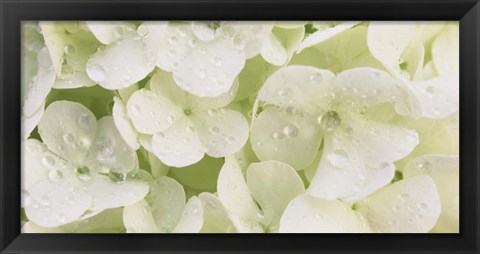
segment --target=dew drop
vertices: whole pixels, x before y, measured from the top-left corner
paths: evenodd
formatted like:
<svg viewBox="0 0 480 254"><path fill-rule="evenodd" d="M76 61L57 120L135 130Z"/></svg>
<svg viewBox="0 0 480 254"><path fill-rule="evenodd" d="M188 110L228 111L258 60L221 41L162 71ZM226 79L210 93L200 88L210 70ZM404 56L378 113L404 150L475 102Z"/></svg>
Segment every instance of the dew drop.
<svg viewBox="0 0 480 254"><path fill-rule="evenodd" d="M86 70L89 77L91 79L96 82L100 82L106 79L106 74L104 68L100 65L96 64L92 64L92 65L87 66Z"/></svg>
<svg viewBox="0 0 480 254"><path fill-rule="evenodd" d="M88 167L84 166L77 168L76 173L78 178L83 181L87 181L90 180L91 176L90 175L90 169Z"/></svg>
<svg viewBox="0 0 480 254"><path fill-rule="evenodd" d="M417 165L417 169L421 171L422 173L427 174L431 173L432 169L432 165L427 161L424 162Z"/></svg>
<svg viewBox="0 0 480 254"><path fill-rule="evenodd" d="M191 126L187 126L189 127L185 127L187 128L185 129L187 133L194 133L195 131L195 129Z"/></svg>
<svg viewBox="0 0 480 254"><path fill-rule="evenodd" d="M49 180L55 183L59 182L63 177L63 173L61 171L55 170L51 170L48 175Z"/></svg>
<svg viewBox="0 0 480 254"><path fill-rule="evenodd" d="M199 212L199 208L196 206L192 206L191 208L191 212L194 214L198 213Z"/></svg>
<svg viewBox="0 0 480 254"><path fill-rule="evenodd" d="M108 175L109 178L112 182L117 183L121 183L125 181L127 177L127 174L125 173L120 173L112 171L110 171Z"/></svg>
<svg viewBox="0 0 480 254"><path fill-rule="evenodd" d="M246 41L245 40L242 36L238 35L236 36L235 36L233 40L234 46L241 50L243 50L244 49L246 45Z"/></svg>
<svg viewBox="0 0 480 254"><path fill-rule="evenodd" d="M259 210L257 213L257 218L261 220L262 219L263 219L265 215L264 216L264 211L263 210Z"/></svg>
<svg viewBox="0 0 480 254"><path fill-rule="evenodd" d="M207 48L205 47L201 47L199 50L201 54L206 54L207 52Z"/></svg>
<svg viewBox="0 0 480 254"><path fill-rule="evenodd" d="M198 45L196 45L196 40L194 39L190 39L188 43L189 47L194 48ZM205 52L206 54L206 50L205 48Z"/></svg>
<svg viewBox="0 0 480 254"><path fill-rule="evenodd" d="M293 138L297 136L299 132L298 128L295 125L291 124L287 124L283 129L284 134L288 137L291 138Z"/></svg>
<svg viewBox="0 0 480 254"><path fill-rule="evenodd" d="M46 156L42 158L42 164L46 167L50 169L54 168L55 166L55 159L53 157L49 156Z"/></svg>
<svg viewBox="0 0 480 254"><path fill-rule="evenodd" d="M90 127L91 121L90 116L85 114L86 115L82 115L78 118L78 122L81 127L86 128Z"/></svg>
<svg viewBox="0 0 480 254"><path fill-rule="evenodd" d="M222 64L222 58L218 56L215 56L213 59L213 63L217 66L221 66Z"/></svg>
<svg viewBox="0 0 480 254"><path fill-rule="evenodd" d="M208 115L213 117L214 116L215 116L217 112L215 109L211 109L207 111Z"/></svg>
<svg viewBox="0 0 480 254"><path fill-rule="evenodd" d="M210 127L210 132L213 134L219 134L220 133L220 129L217 127L212 127L211 129Z"/></svg>
<svg viewBox="0 0 480 254"><path fill-rule="evenodd" d="M149 34L147 33L149 32L147 27L143 24L142 24L138 26L137 30L137 34L142 37L144 37Z"/></svg>
<svg viewBox="0 0 480 254"><path fill-rule="evenodd" d="M22 190L21 193L21 203L22 207L26 207L30 205L31 201L31 196L29 192L25 190Z"/></svg>
<svg viewBox="0 0 480 254"><path fill-rule="evenodd" d="M418 206L423 210L424 210L428 208L428 205L426 203L422 203Z"/></svg>
<svg viewBox="0 0 480 254"><path fill-rule="evenodd" d="M173 37L168 38L168 43L172 46L176 46L178 43L178 38L175 36L171 36Z"/></svg>
<svg viewBox="0 0 480 254"><path fill-rule="evenodd" d="M370 75L374 78L379 78L381 74L379 73L381 72L376 71L374 72Z"/></svg>
<svg viewBox="0 0 480 254"><path fill-rule="evenodd" d="M207 75L206 71L203 69L198 69L196 72L197 76L201 79L205 79Z"/></svg>
<svg viewBox="0 0 480 254"><path fill-rule="evenodd" d="M346 151L341 149L337 149L339 150L336 150L332 153L328 155L328 159L333 166L340 167L344 167L347 163L349 161L349 157Z"/></svg>
<svg viewBox="0 0 480 254"><path fill-rule="evenodd" d="M229 136L228 138L227 136L227 142L231 144L235 142L236 140L237 139L233 136Z"/></svg>
<svg viewBox="0 0 480 254"><path fill-rule="evenodd" d="M430 94L434 94L435 92L435 87L433 86L429 86L426 88L426 92Z"/></svg>
<svg viewBox="0 0 480 254"><path fill-rule="evenodd" d="M284 136L282 132L278 131L277 131L273 133L272 136L273 138L279 140L283 138Z"/></svg>
<svg viewBox="0 0 480 254"><path fill-rule="evenodd" d="M291 96L292 94L292 90L289 88L284 88L280 90L279 89L278 95L283 98L287 98Z"/></svg>
<svg viewBox="0 0 480 254"><path fill-rule="evenodd" d="M64 48L64 53L67 55L73 55L76 51L75 47L72 45L66 45Z"/></svg>
<svg viewBox="0 0 480 254"><path fill-rule="evenodd" d="M48 206L50 205L50 201L48 196L44 195L40 197L40 205L44 206Z"/></svg>
<svg viewBox="0 0 480 254"><path fill-rule="evenodd" d="M166 120L167 120L167 123L172 124L174 121L175 120L173 116L168 116Z"/></svg>
<svg viewBox="0 0 480 254"><path fill-rule="evenodd" d="M320 82L322 81L322 77L321 73L313 73L315 74L311 74L309 77L310 81L316 82Z"/></svg>
<svg viewBox="0 0 480 254"><path fill-rule="evenodd" d="M63 135L63 138L64 142L68 143L72 143L74 141L74 137L71 133L67 133Z"/></svg>

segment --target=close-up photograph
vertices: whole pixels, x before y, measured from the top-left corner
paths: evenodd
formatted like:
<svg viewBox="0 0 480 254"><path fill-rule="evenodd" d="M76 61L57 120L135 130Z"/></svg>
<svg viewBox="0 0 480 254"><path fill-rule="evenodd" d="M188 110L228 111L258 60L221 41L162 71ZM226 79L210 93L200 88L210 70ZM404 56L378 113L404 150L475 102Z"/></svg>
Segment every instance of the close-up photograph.
<svg viewBox="0 0 480 254"><path fill-rule="evenodd" d="M285 2L209 2L127 1L115 4L111 1L2 1L0 119L1 253L165 253L169 252L282 253L313 252L364 253L479 253L479 117L479 42L480 4L473 0L457 2L447 0L375 2L351 3L360 9L342 12L341 4L329 1ZM430 6L431 12L381 16L382 5L395 14L395 9L412 9ZM272 6L270 10L247 12L250 7ZM309 6L332 11L317 16ZM119 8L108 14L107 6Z"/></svg>

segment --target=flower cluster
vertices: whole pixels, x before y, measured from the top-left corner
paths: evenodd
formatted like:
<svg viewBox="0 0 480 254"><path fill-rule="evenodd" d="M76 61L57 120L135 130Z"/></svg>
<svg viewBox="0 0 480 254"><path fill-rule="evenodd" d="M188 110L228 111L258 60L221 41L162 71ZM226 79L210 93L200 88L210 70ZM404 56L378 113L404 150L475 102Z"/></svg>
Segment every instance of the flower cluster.
<svg viewBox="0 0 480 254"><path fill-rule="evenodd" d="M459 29L456 22L232 22L222 21L200 22L158 22L152 21L78 22L43 21L22 23L22 232L75 233L416 233L459 231Z"/></svg>

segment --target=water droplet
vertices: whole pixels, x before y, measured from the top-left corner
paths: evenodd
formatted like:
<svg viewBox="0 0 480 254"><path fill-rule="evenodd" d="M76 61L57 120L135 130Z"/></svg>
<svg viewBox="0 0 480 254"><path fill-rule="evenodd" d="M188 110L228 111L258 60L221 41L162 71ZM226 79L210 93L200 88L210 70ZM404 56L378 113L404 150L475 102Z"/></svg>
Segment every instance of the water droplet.
<svg viewBox="0 0 480 254"><path fill-rule="evenodd" d="M432 164L427 161L424 162L417 165L417 169L421 171L422 173L427 174L431 173L432 169Z"/></svg>
<svg viewBox="0 0 480 254"><path fill-rule="evenodd" d="M108 175L109 178L112 182L117 183L121 183L125 181L127 177L127 174L125 173L120 173L112 171L110 171Z"/></svg>
<svg viewBox="0 0 480 254"><path fill-rule="evenodd" d="M63 138L64 142L68 143L72 143L74 141L74 137L71 133L67 133L63 135Z"/></svg>
<svg viewBox="0 0 480 254"><path fill-rule="evenodd" d="M192 206L191 209L192 213L195 214L199 212L199 208L195 205L196 206Z"/></svg>
<svg viewBox="0 0 480 254"><path fill-rule="evenodd" d="M390 164L386 162L381 162L383 163L380 163L379 167L381 170L385 170L385 169L389 168Z"/></svg>
<svg viewBox="0 0 480 254"><path fill-rule="evenodd" d="M116 160L113 155L114 153L114 145L112 141L109 137L100 137L96 145L97 149L96 159L100 162L105 163L112 163L116 161Z"/></svg>
<svg viewBox="0 0 480 254"><path fill-rule="evenodd" d="M144 36L148 35L149 30L148 29L144 24L142 24L138 26L137 30L137 34L142 37L146 37Z"/></svg>
<svg viewBox="0 0 480 254"><path fill-rule="evenodd" d="M63 173L61 171L55 170L51 170L48 175L48 177L52 182L56 183L60 181L63 177Z"/></svg>
<svg viewBox="0 0 480 254"><path fill-rule="evenodd" d="M206 78L207 74L205 70L203 69L198 69L196 72L197 76L201 79L202 79Z"/></svg>
<svg viewBox="0 0 480 254"><path fill-rule="evenodd" d="M293 138L297 136L299 132L298 128L295 125L291 124L287 124L283 129L284 134L288 137L291 138Z"/></svg>
<svg viewBox="0 0 480 254"><path fill-rule="evenodd" d="M220 129L217 127L212 127L211 129L210 127L210 132L213 134L219 134L220 133Z"/></svg>
<svg viewBox="0 0 480 254"><path fill-rule="evenodd" d="M425 203L421 203L419 206L419 209L420 207L423 211L424 210L428 208L428 205Z"/></svg>
<svg viewBox="0 0 480 254"><path fill-rule="evenodd" d="M320 73L313 73L315 74L311 74L309 77L310 81L317 82L321 82L322 80L322 74Z"/></svg>
<svg viewBox="0 0 480 254"><path fill-rule="evenodd" d="M264 218L265 214L264 216L264 211L263 210L259 210L257 213L257 218L261 219L260 220Z"/></svg>
<svg viewBox="0 0 480 254"><path fill-rule="evenodd" d="M227 139L227 142L231 144L235 142L236 140L237 139L233 136L229 136Z"/></svg>
<svg viewBox="0 0 480 254"><path fill-rule="evenodd" d="M242 36L238 35L236 36L235 36L233 40L234 46L241 50L243 50L244 49L246 45L246 41Z"/></svg>
<svg viewBox="0 0 480 254"><path fill-rule="evenodd" d="M207 111L208 115L213 117L214 116L216 115L217 111L218 110L212 109L211 109Z"/></svg>
<svg viewBox="0 0 480 254"><path fill-rule="evenodd" d="M346 151L341 149L337 149L339 150L336 150L332 153L328 155L328 159L333 166L340 167L345 167L349 160L349 157Z"/></svg>
<svg viewBox="0 0 480 254"><path fill-rule="evenodd" d="M31 196L29 192L25 190L21 190L21 206L24 207L29 206L31 202Z"/></svg>
<svg viewBox="0 0 480 254"><path fill-rule="evenodd" d="M285 108L285 112L288 114L293 114L297 111L296 110L293 106L288 106Z"/></svg>
<svg viewBox="0 0 480 254"><path fill-rule="evenodd" d="M338 114L334 111L328 111L328 112L317 118L317 121L323 130L328 131L332 131L336 129L336 127L340 125L341 124L341 120Z"/></svg>
<svg viewBox="0 0 480 254"><path fill-rule="evenodd" d="M49 156L46 156L42 158L42 164L49 169L53 169L55 166L55 159L53 157Z"/></svg>
<svg viewBox="0 0 480 254"><path fill-rule="evenodd" d="M213 59L213 63L217 66L221 66L222 64L222 58L218 56L215 56Z"/></svg>
<svg viewBox="0 0 480 254"><path fill-rule="evenodd" d="M279 89L278 95L283 98L287 98L291 96L293 92L292 91L290 88L284 88L280 90Z"/></svg>
<svg viewBox="0 0 480 254"><path fill-rule="evenodd" d="M90 180L91 176L90 175L90 169L88 167L84 166L77 168L76 172L77 176L80 180L86 181Z"/></svg>
<svg viewBox="0 0 480 254"><path fill-rule="evenodd" d="M124 33L124 28L119 26L120 27L116 27L114 31L114 34L117 39L123 37Z"/></svg>
<svg viewBox="0 0 480 254"><path fill-rule="evenodd" d="M207 48L205 47L201 47L199 50L201 54L206 54L207 52Z"/></svg>
<svg viewBox="0 0 480 254"><path fill-rule="evenodd" d="M411 196L407 193L403 193L399 196L402 202L409 198Z"/></svg>
<svg viewBox="0 0 480 254"><path fill-rule="evenodd" d="M398 213L400 211L400 207L398 206L393 206L392 209L395 213Z"/></svg>
<svg viewBox="0 0 480 254"><path fill-rule="evenodd" d="M37 60L40 65L45 68L49 68L52 67L53 64L47 47L45 47L38 52L37 56Z"/></svg>
<svg viewBox="0 0 480 254"><path fill-rule="evenodd" d="M192 126L188 126L187 128L186 126L186 132L189 133L194 133L195 131L195 130Z"/></svg>
<svg viewBox="0 0 480 254"><path fill-rule="evenodd" d="M435 87L433 86L429 86L426 88L426 92L430 94L434 94L435 92Z"/></svg>
<svg viewBox="0 0 480 254"><path fill-rule="evenodd" d="M168 38L168 43L172 46L176 46L178 43L178 38L175 36L171 36L173 37Z"/></svg>
<svg viewBox="0 0 480 254"><path fill-rule="evenodd" d="M96 64L92 64L92 65L87 66L86 70L89 77L91 79L96 82L100 82L106 79L106 74L104 68L100 65Z"/></svg>
<svg viewBox="0 0 480 254"><path fill-rule="evenodd" d="M44 195L40 197L40 205L44 206L48 206L50 205L50 201L48 196Z"/></svg>
<svg viewBox="0 0 480 254"><path fill-rule="evenodd" d="M357 175L358 179L362 180L366 179L366 177L364 173L358 173Z"/></svg>
<svg viewBox="0 0 480 254"><path fill-rule="evenodd" d="M86 115L81 115L78 120L79 125L84 128L86 128L90 127L91 121L90 116L85 114Z"/></svg>
<svg viewBox="0 0 480 254"><path fill-rule="evenodd" d="M64 48L64 53L67 55L73 55L76 51L75 47L72 45L66 45Z"/></svg>
<svg viewBox="0 0 480 254"><path fill-rule="evenodd" d="M277 131L273 133L272 136L273 138L278 140L283 138L284 136L282 132L278 131Z"/></svg>
<svg viewBox="0 0 480 254"><path fill-rule="evenodd" d="M196 39L190 39L188 43L189 47L194 48L197 46L196 41ZM206 54L206 50L205 48L205 52Z"/></svg>
<svg viewBox="0 0 480 254"><path fill-rule="evenodd" d="M377 71L374 72L370 75L374 78L379 78L381 75L381 73Z"/></svg>

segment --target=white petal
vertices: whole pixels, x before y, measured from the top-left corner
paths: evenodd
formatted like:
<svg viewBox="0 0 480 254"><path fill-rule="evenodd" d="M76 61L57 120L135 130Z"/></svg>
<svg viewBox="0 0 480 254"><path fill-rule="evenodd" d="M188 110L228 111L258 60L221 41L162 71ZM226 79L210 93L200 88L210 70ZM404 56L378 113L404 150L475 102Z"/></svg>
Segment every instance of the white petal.
<svg viewBox="0 0 480 254"><path fill-rule="evenodd" d="M360 230L357 216L346 203L335 200L329 200L317 199L307 194L302 194L292 200L289 204L282 216L280 223L280 233L358 233Z"/></svg>
<svg viewBox="0 0 480 254"><path fill-rule="evenodd" d="M48 106L43 116L38 125L39 133L43 141L51 151L57 154L61 157L77 165L82 165L84 159L93 141L96 130L96 118L89 109L79 103L67 101L55 101Z"/></svg>
<svg viewBox="0 0 480 254"><path fill-rule="evenodd" d="M36 77L34 77L32 85L24 99L22 110L23 114L28 117L32 117L39 109L44 103L46 98L53 86L55 79L55 69L47 69L40 66L37 73Z"/></svg>
<svg viewBox="0 0 480 254"><path fill-rule="evenodd" d="M435 39L432 46L432 59L436 69L440 75L447 74L459 75L459 48L460 50L459 41L459 29L458 25L447 25L441 33Z"/></svg>
<svg viewBox="0 0 480 254"><path fill-rule="evenodd" d="M293 167L278 161L264 161L262 162L250 164L246 172L246 177L248 186L252 195L261 208L263 212L260 217L264 216L263 223L271 231L278 231L280 218L288 204L293 198L305 192L305 188L301 179Z"/></svg>
<svg viewBox="0 0 480 254"><path fill-rule="evenodd" d="M123 35L127 29L131 29L134 27L127 22L123 21L86 21L87 26L97 39L104 44L109 44L123 37Z"/></svg>
<svg viewBox="0 0 480 254"><path fill-rule="evenodd" d="M86 191L82 189L81 183L75 175L71 175L58 182L53 182L49 180L45 180L35 185L30 188L30 203L25 207L25 211L28 218L40 226L47 227L56 227L79 219L82 214L89 208L93 201Z"/></svg>
<svg viewBox="0 0 480 254"><path fill-rule="evenodd" d="M217 187L218 197L228 212L237 229L241 232L244 230L254 231L255 226L257 226L259 221L258 215L259 210L251 195L242 173L242 171L235 158L231 157L226 157L224 166L222 168L218 177ZM245 227L241 227L242 223L247 225Z"/></svg>
<svg viewBox="0 0 480 254"><path fill-rule="evenodd" d="M416 28L416 24L408 22L396 23L381 21L383 22L370 22L368 29L367 43L371 54L379 61L390 71L397 70L400 63L400 59L404 51L410 43L415 33Z"/></svg>
<svg viewBox="0 0 480 254"><path fill-rule="evenodd" d="M65 27L63 21L62 23L53 21L43 21L39 22L39 26L46 45L48 49L42 49L37 56L39 61L40 65L46 68L49 68L53 66L54 69L57 74L61 73L62 64L64 55L64 48L66 44Z"/></svg>
<svg viewBox="0 0 480 254"><path fill-rule="evenodd" d="M325 41L334 36L359 24L361 22L355 21L349 21L347 22L343 22L333 27L321 30L319 30L308 36L301 44L298 50L298 52L300 52L304 49L320 43Z"/></svg>
<svg viewBox="0 0 480 254"><path fill-rule="evenodd" d="M436 222L440 214L440 201L434 181L429 176L416 176L416 177L405 179L388 186L370 196L357 204L358 210L366 215L374 232L395 233L425 233L432 229Z"/></svg>
<svg viewBox="0 0 480 254"><path fill-rule="evenodd" d="M458 76L439 76L435 78L423 81L415 81L408 84L408 88L412 91L413 95L418 99L422 111L422 115L426 117L435 119L444 118L458 111L459 109L459 80Z"/></svg>
<svg viewBox="0 0 480 254"><path fill-rule="evenodd" d="M151 208L145 200L142 200L132 205L125 206L123 213L123 222L128 233L156 233L159 231L156 225L151 212Z"/></svg>
<svg viewBox="0 0 480 254"><path fill-rule="evenodd" d="M198 47L198 41L193 33L189 24L181 23L177 23L169 22L167 30L165 34L165 39L159 42L156 49L157 53L157 60L156 65L161 69L166 71L171 72L178 67L178 64L188 56L194 48Z"/></svg>
<svg viewBox="0 0 480 254"><path fill-rule="evenodd" d="M235 228L225 208L218 198L214 195L207 192L205 192L198 195L198 197L202 202L203 209L204 213L204 221L203 226L201 230L202 233L235 233Z"/></svg>
<svg viewBox="0 0 480 254"><path fill-rule="evenodd" d="M247 59L252 58L259 54L263 44L274 26L274 22L262 21L254 21L250 22L244 21L229 21L223 23L221 27L222 32L230 37L232 37L235 45L237 48L243 51Z"/></svg>
<svg viewBox="0 0 480 254"><path fill-rule="evenodd" d="M268 62L274 65L280 66L286 63L288 59L288 54L286 50L278 39L277 39L273 33L267 37L265 42L261 50L262 57Z"/></svg>
<svg viewBox="0 0 480 254"><path fill-rule="evenodd" d="M251 131L251 138L252 148L256 155L261 160L277 160L285 162L289 164L298 170L305 168L312 162L319 149L322 135L321 127L309 116L304 116L295 112L287 112L274 108L268 108L261 113L253 124Z"/></svg>
<svg viewBox="0 0 480 254"><path fill-rule="evenodd" d="M89 78L96 82L105 89L113 90L127 87L145 78L155 67L155 55L152 49L141 40L136 38L133 36L128 36L109 45L103 50L99 51L89 58L86 69Z"/></svg>
<svg viewBox="0 0 480 254"><path fill-rule="evenodd" d="M167 36L168 22L166 21L146 21L139 25L137 29L137 34L141 36L146 44L147 44L156 51L161 43L166 37Z"/></svg>
<svg viewBox="0 0 480 254"><path fill-rule="evenodd" d="M185 193L183 187L178 182L171 178L164 176L160 176L156 181L151 183L151 189L150 193L146 198L153 209L152 213L155 222L161 232L171 232L180 219L185 205Z"/></svg>
<svg viewBox="0 0 480 254"><path fill-rule="evenodd" d="M127 110L125 105L119 97L114 97L114 105L112 110L112 114L116 128L123 139L128 145L131 148L135 150L139 149L140 146L137 140L138 133L134 127L128 116Z"/></svg>
<svg viewBox="0 0 480 254"><path fill-rule="evenodd" d="M365 181L360 191L351 196L342 199L343 201L350 202L354 202L362 199L378 190L387 185L391 182L395 175L395 166L392 162L387 165L386 163L382 168L371 168L367 167L365 171Z"/></svg>
<svg viewBox="0 0 480 254"><path fill-rule="evenodd" d="M192 22L192 30L195 35L199 40L204 41L212 41L215 37L215 30L209 26L208 22L202 21L196 21Z"/></svg>
<svg viewBox="0 0 480 254"><path fill-rule="evenodd" d="M440 197L442 208L440 216L432 232L445 233L459 233L459 160L458 156L436 155L424 155L410 160L403 171L404 178L409 178L425 174L430 176L435 181Z"/></svg>
<svg viewBox="0 0 480 254"><path fill-rule="evenodd" d="M22 177L22 189L27 191L36 184L45 180L50 179L56 182L61 180L64 175L66 176L74 170L75 168L69 163L48 150L46 145L35 139L28 139L22 143L22 164L23 166L21 171Z"/></svg>
<svg viewBox="0 0 480 254"><path fill-rule="evenodd" d="M90 180L85 182L88 193L93 197L93 203L89 210L102 210L110 208L114 208L124 206L131 205L143 199L149 190L149 186L146 182L138 181L132 181L128 180L116 183L109 179L109 177L98 174L94 174Z"/></svg>
<svg viewBox="0 0 480 254"><path fill-rule="evenodd" d="M39 109L32 116L28 117L22 114L21 118L22 134L22 140L26 140L27 139L38 124L44 112L44 104L39 107Z"/></svg>
<svg viewBox="0 0 480 254"><path fill-rule="evenodd" d="M117 129L114 123L113 117L109 116L105 116L98 121L97 126L97 132L95 138L87 156L84 165L96 170L98 172L103 172L107 173L111 171L118 173L127 173L135 169L137 160L137 156L134 150L127 146Z"/></svg>
<svg viewBox="0 0 480 254"><path fill-rule="evenodd" d="M393 103L397 97L406 96L401 89L400 83L393 78L386 72L378 69L366 67L349 69L340 73L335 80L334 92L335 94L335 100L344 107L350 110L362 110L362 107L371 106L385 102Z"/></svg>
<svg viewBox="0 0 480 254"><path fill-rule="evenodd" d="M142 89L133 93L127 103L127 112L135 127L140 133L149 134L153 134L159 131L164 131L169 127L183 114L180 108L165 97L156 94L148 90Z"/></svg>
<svg viewBox="0 0 480 254"><path fill-rule="evenodd" d="M191 197L188 201L185 206L184 210L180 219L173 232L174 233L199 233L203 225L203 209L201 201L196 197Z"/></svg>
<svg viewBox="0 0 480 254"><path fill-rule="evenodd" d="M188 117L183 117L179 119L170 127L165 131L154 134L152 142L153 153L166 165L174 167L184 167L195 163L202 159L204 155L205 149L199 139L195 125Z"/></svg>
<svg viewBox="0 0 480 254"><path fill-rule="evenodd" d="M151 173L152 177L156 179L157 178L161 176L166 176L168 173L170 169L170 167L162 163L153 153L149 152L148 153L148 161L150 164L151 169Z"/></svg>
<svg viewBox="0 0 480 254"><path fill-rule="evenodd" d="M423 78L423 72L425 53L425 49L423 43L418 42L413 44L408 47L404 53L403 59L405 64L407 64L406 69L406 70L410 76L411 81L412 80L422 80Z"/></svg>
<svg viewBox="0 0 480 254"><path fill-rule="evenodd" d="M168 98L180 106L185 110L189 110L193 112L198 111L221 108L229 104L235 97L238 87L238 79L235 79L233 86L225 93L215 97L199 97L186 92L179 87L172 78L172 74L159 70L152 77L150 81L150 89L161 96Z"/></svg>
<svg viewBox="0 0 480 254"><path fill-rule="evenodd" d="M53 87L56 89L70 89L84 87L90 87L96 84L92 81L88 76L86 72L84 72L76 71L73 77L65 79L57 79L55 82Z"/></svg>
<svg viewBox="0 0 480 254"><path fill-rule="evenodd" d="M200 44L182 61L178 63L178 67L173 70L173 78L182 89L199 97L214 97L225 93L232 87L235 79L245 65L245 56L235 48L231 41L226 39L218 39L207 44Z"/></svg>
<svg viewBox="0 0 480 254"><path fill-rule="evenodd" d="M334 74L328 70L324 70L309 66L289 66L280 69L274 73L266 80L264 85L259 92L257 99L283 107L293 106L297 109L312 112L317 112L318 108L323 109L328 107L331 89L335 78Z"/></svg>
<svg viewBox="0 0 480 254"><path fill-rule="evenodd" d="M125 228L122 217L123 215L123 206L122 208L108 209L104 211L98 213L94 213L95 215L83 220L73 222L68 224L61 227L66 233L125 233Z"/></svg>
<svg viewBox="0 0 480 254"><path fill-rule="evenodd" d="M207 112L199 112L192 114L192 122L193 122L199 138L201 142L206 149L206 153L211 156L216 158L231 155L240 150L245 144L247 142L249 129L248 128L248 122L242 114L236 111L228 109L222 109L216 110L212 109Z"/></svg>

